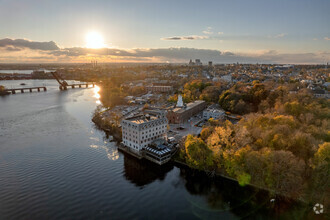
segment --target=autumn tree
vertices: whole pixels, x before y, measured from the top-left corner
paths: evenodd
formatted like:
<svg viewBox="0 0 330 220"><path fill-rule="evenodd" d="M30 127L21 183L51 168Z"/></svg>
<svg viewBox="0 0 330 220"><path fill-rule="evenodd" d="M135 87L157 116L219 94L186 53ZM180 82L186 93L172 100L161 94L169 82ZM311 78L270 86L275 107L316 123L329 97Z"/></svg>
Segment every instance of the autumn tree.
<svg viewBox="0 0 330 220"><path fill-rule="evenodd" d="M212 156L212 152L207 146L203 140L192 135L188 135L185 144L186 161L189 166L199 169L207 169L213 166Z"/></svg>
<svg viewBox="0 0 330 220"><path fill-rule="evenodd" d="M201 139L204 141L206 141L206 140L212 133L214 129L211 127L207 127L203 128L200 134Z"/></svg>

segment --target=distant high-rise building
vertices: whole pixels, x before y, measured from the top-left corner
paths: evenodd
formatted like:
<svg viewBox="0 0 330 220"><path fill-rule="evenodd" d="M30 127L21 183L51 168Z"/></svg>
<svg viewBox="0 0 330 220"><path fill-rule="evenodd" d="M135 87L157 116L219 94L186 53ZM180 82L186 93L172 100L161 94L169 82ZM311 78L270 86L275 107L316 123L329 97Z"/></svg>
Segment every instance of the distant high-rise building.
<svg viewBox="0 0 330 220"><path fill-rule="evenodd" d="M97 65L97 61L95 60L93 60L91 61L92 67L96 67Z"/></svg>
<svg viewBox="0 0 330 220"><path fill-rule="evenodd" d="M195 64L198 65L202 65L202 61L201 63L200 59L195 59Z"/></svg>
<svg viewBox="0 0 330 220"><path fill-rule="evenodd" d="M209 60L208 65L211 66L213 65L211 60L210 62Z"/></svg>

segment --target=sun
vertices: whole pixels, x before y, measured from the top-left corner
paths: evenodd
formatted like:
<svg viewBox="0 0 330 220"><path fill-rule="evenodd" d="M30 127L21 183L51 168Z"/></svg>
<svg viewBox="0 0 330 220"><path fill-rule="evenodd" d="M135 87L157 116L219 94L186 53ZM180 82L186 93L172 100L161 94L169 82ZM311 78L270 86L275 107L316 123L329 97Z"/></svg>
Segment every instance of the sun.
<svg viewBox="0 0 330 220"><path fill-rule="evenodd" d="M96 49L101 48L105 46L103 37L102 36L100 33L94 31L92 32L87 33L85 40L86 40L86 47L88 48L92 48Z"/></svg>

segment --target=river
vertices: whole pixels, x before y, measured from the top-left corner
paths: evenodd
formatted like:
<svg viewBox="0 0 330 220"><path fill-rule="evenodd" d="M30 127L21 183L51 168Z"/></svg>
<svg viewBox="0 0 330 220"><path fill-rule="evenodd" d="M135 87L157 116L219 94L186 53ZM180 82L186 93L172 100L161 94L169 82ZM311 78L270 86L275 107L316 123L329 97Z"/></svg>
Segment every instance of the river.
<svg viewBox="0 0 330 220"><path fill-rule="evenodd" d="M271 219L275 218L298 219L313 215L311 207L305 207L292 202L286 202L276 198L275 202L270 201L271 197L265 192L247 187L241 187L235 182L222 178L217 178L183 167L171 164L160 167L147 161L141 161L117 151L116 143L109 140L102 131L97 130L91 121L91 115L99 103L97 89L69 89L65 91L59 91L58 86L55 80L25 80L23 81L0 81L0 84L10 87L17 87L23 82L30 86L47 86L48 92L38 92L10 95L0 98L0 219L235 219L248 218Z"/></svg>
<svg viewBox="0 0 330 220"><path fill-rule="evenodd" d="M30 74L35 70L1 70L0 68L0 73L15 74L13 73L18 74ZM43 70L46 72L50 72L52 70Z"/></svg>

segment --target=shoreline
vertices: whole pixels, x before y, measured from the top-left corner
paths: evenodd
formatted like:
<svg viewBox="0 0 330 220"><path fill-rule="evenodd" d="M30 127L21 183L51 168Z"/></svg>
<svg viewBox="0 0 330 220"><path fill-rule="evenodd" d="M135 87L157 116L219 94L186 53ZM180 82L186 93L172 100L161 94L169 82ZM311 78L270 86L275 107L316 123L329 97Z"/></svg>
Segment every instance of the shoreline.
<svg viewBox="0 0 330 220"><path fill-rule="evenodd" d="M268 193L272 193L276 196L278 196L295 201L304 203L306 205L312 204L309 202L302 198L303 197L293 198L291 197L277 192L271 189L262 187L259 186L251 183L249 183L244 186L247 186L252 187L257 189L267 191ZM184 166L190 169L199 171L205 173L207 176L209 171L210 173L213 171L201 170L197 169L189 166L189 165L184 162L177 159L171 159L174 163L180 165L180 166ZM234 178L218 172L213 172L212 175L230 180L235 182L239 184L237 179ZM242 187L244 187L243 185Z"/></svg>
<svg viewBox="0 0 330 220"><path fill-rule="evenodd" d="M100 112L93 116L92 121L100 130L104 131L106 135L111 135L115 141L116 141L119 145L121 140L121 136L119 133L119 127L113 124L112 124L111 128L109 128L101 122L101 121L105 120L101 117L100 116L101 112ZM170 159L174 164L181 166L183 166L192 170L196 170L202 172L206 174L211 173L210 177L213 176L224 178L235 182L238 183L238 180L232 177L226 175L222 173L211 171L195 169L184 162L174 158L178 151L173 155L175 156ZM284 198L298 202L301 202L306 205L312 204L309 202L302 198L303 197L293 198L288 196L277 192L273 190L268 188L264 188L254 184L250 183L249 183L244 186L254 187L253 188L266 191L271 194L274 194L275 196L279 196ZM124 150L120 147L117 148L122 151L131 155L131 153L129 153L125 150ZM113 128L116 127L116 129ZM142 158L137 158L140 159Z"/></svg>

